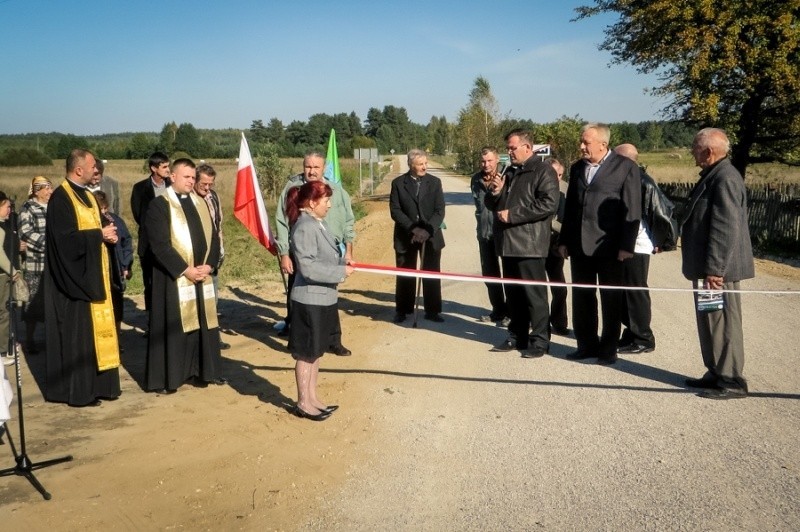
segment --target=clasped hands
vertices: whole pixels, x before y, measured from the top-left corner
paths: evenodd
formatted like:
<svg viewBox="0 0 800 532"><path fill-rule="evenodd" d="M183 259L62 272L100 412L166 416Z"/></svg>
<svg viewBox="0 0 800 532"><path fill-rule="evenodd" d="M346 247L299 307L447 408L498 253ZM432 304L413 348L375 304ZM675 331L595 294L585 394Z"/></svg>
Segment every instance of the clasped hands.
<svg viewBox="0 0 800 532"><path fill-rule="evenodd" d="M201 265L197 266L191 266L186 269L182 274L193 283L203 282L211 273L212 269L210 265Z"/></svg>
<svg viewBox="0 0 800 532"><path fill-rule="evenodd" d="M412 234L411 243L423 243L430 238L430 233L426 230L420 227L416 227L412 230Z"/></svg>
<svg viewBox="0 0 800 532"><path fill-rule="evenodd" d="M118 240L117 232L115 224L110 224L102 228L102 233L103 241L112 244L116 244Z"/></svg>

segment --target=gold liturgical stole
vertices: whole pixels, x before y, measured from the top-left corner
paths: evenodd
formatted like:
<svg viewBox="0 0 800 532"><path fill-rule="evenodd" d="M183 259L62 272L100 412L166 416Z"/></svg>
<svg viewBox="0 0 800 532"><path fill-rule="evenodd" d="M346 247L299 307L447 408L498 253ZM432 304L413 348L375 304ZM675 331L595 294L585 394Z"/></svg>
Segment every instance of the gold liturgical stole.
<svg viewBox="0 0 800 532"><path fill-rule="evenodd" d="M110 257L106 245L101 243L102 276L105 293L105 300L90 302L90 307L96 356L99 372L119 367L120 363L119 347L114 313L111 299L110 276ZM70 200L76 213L79 231L87 230L102 229L99 208L94 197L91 193L86 193L91 205L87 207L76 195L66 179L62 186Z"/></svg>
<svg viewBox="0 0 800 532"><path fill-rule="evenodd" d="M175 191L170 187L165 195L170 208L170 233L172 246L190 267L195 266L190 230L184 211ZM177 280L178 296L183 332L187 333L200 328L196 285L182 274ZM218 327L216 300L212 277L208 276L203 282L202 291L205 313L206 328L211 329ZM202 204L192 192L189 196L199 214L207 247L203 263L207 262L212 237L213 223L207 206L203 200Z"/></svg>

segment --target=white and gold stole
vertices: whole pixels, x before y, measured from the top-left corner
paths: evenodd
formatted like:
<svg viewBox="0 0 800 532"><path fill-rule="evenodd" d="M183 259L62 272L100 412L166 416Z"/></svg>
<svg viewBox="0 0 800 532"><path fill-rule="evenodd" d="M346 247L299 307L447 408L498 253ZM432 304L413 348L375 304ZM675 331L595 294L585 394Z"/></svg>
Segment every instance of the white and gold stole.
<svg viewBox="0 0 800 532"><path fill-rule="evenodd" d="M172 246L186 262L190 267L195 266L190 230L184 211L175 191L170 187L165 195L170 208L170 234ZM195 284L183 275L177 278L179 304L183 333L199 330L200 326ZM206 325L209 330L218 327L216 300L212 276L207 276L203 283L202 295L204 303ZM207 205L192 192L189 196L199 214L207 247L204 263L207 261L212 239L213 223Z"/></svg>

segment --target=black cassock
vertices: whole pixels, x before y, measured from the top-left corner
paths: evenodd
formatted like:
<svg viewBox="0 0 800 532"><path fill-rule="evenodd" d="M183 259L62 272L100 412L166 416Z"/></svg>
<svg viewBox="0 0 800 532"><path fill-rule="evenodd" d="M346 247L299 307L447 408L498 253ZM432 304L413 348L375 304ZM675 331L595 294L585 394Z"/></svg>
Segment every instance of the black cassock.
<svg viewBox="0 0 800 532"><path fill-rule="evenodd" d="M106 299L102 273L102 252L104 248L101 229L79 230L75 209L63 187L70 186L85 205L90 205L86 190L67 182L55 189L48 204L46 228L46 262L44 276L44 293L46 336L46 380L42 391L46 401L64 402L74 406L86 405L99 398L117 398L120 394L119 372L117 368L98 372L90 303Z"/></svg>
<svg viewBox="0 0 800 532"><path fill-rule="evenodd" d="M166 197L161 196L150 202L145 222L150 248L154 257L154 264L145 383L146 390L176 389L193 376L205 382L210 382L221 377L221 364L219 328L207 329L202 283L195 284L200 329L187 333L183 332L179 303L177 279L189 266L171 244L171 223L170 208ZM216 232L212 230L212 240L207 244L199 215L190 196L179 198L189 227L195 264L217 265L219 255L219 243ZM202 199L198 208L207 208ZM203 260L210 243L208 258Z"/></svg>

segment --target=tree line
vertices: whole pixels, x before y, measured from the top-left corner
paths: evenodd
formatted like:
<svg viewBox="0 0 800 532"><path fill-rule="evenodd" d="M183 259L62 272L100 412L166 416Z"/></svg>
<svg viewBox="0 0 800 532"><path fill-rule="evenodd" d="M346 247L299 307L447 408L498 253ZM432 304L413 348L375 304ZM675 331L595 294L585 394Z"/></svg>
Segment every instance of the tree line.
<svg viewBox="0 0 800 532"><path fill-rule="evenodd" d="M507 118L493 122L490 135L476 135L468 129L469 115L460 116L458 122L449 122L445 116L433 116L426 125L411 122L405 108L388 105L381 109L371 107L364 122L356 113L314 114L306 121L295 120L287 124L276 118L254 120L245 132L255 156L300 157L309 150L325 151L330 130L335 128L339 155L348 158L355 148L377 148L381 154L400 153L419 147L434 155L458 155L459 165L467 172L474 166L475 152L468 150L474 143L499 145L503 132L521 126L533 131L537 141L554 143L556 153L569 160L574 154L569 154L569 149L577 150L577 140L582 120L578 117L564 117L549 124L538 124L528 119ZM54 159L64 159L73 148L88 148L104 159L145 159L155 151L163 151L171 155L210 159L234 158L238 156L240 133L238 129L200 129L189 123L165 123L160 132L133 132L86 136L54 132L0 135L0 166L16 166L49 164ZM615 137L621 142L631 142L646 151L690 146L692 132L678 121L646 121L648 122L611 124Z"/></svg>

